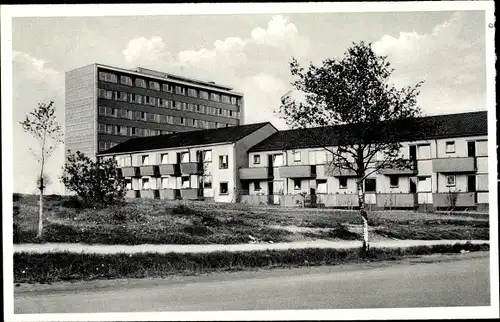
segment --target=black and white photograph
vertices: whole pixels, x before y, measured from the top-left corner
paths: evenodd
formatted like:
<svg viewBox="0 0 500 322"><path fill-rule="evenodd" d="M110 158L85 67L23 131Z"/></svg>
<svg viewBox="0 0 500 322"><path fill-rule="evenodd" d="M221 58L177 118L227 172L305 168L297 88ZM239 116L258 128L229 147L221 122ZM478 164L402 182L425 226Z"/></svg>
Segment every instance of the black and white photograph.
<svg viewBox="0 0 500 322"><path fill-rule="evenodd" d="M452 319L499 318L497 164L495 80L494 1L416 1L408 2L23 5L1 5L3 270L4 321L275 320Z"/></svg>

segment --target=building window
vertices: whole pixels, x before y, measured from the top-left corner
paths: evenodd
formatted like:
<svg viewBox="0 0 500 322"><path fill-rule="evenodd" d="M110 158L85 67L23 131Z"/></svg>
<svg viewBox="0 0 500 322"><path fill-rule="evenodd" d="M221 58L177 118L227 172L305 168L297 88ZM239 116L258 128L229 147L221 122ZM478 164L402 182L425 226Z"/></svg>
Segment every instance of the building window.
<svg viewBox="0 0 500 322"><path fill-rule="evenodd" d="M120 83L124 85L132 86L132 78L127 76L121 76L120 79Z"/></svg>
<svg viewBox="0 0 500 322"><path fill-rule="evenodd" d="M203 162L212 162L212 151L210 150L206 150L202 152L203 156Z"/></svg>
<svg viewBox="0 0 500 322"><path fill-rule="evenodd" d="M181 186L183 189L190 188L190 177L188 176L182 176L181 179Z"/></svg>
<svg viewBox="0 0 500 322"><path fill-rule="evenodd" d="M447 141L446 144L446 153L455 153L455 141Z"/></svg>
<svg viewBox="0 0 500 322"><path fill-rule="evenodd" d="M126 179L126 189L128 190L132 190L132 183L131 179Z"/></svg>
<svg viewBox="0 0 500 322"><path fill-rule="evenodd" d="M147 98L146 104L152 106L156 106L156 99L155 97L151 97L147 96L146 98Z"/></svg>
<svg viewBox="0 0 500 322"><path fill-rule="evenodd" d="M199 98L206 99L208 100L209 96L208 92L204 91L199 91Z"/></svg>
<svg viewBox="0 0 500 322"><path fill-rule="evenodd" d="M118 92L117 100L127 102L128 100L128 94L125 92Z"/></svg>
<svg viewBox="0 0 500 322"><path fill-rule="evenodd" d="M160 84L157 82L153 81L149 81L149 89L150 89L158 91L160 90Z"/></svg>
<svg viewBox="0 0 500 322"><path fill-rule="evenodd" d="M112 91L108 91L103 89L99 89L98 92L98 96L101 98L109 99L113 99L113 93Z"/></svg>
<svg viewBox="0 0 500 322"><path fill-rule="evenodd" d="M211 189L212 187L212 177L211 175L207 175L203 177L203 187L206 189Z"/></svg>
<svg viewBox="0 0 500 322"><path fill-rule="evenodd" d="M140 113L140 119L146 121L147 117L147 113L142 111Z"/></svg>
<svg viewBox="0 0 500 322"><path fill-rule="evenodd" d="M341 177L337 178L339 179L339 188L342 189L347 189L347 177Z"/></svg>
<svg viewBox="0 0 500 322"><path fill-rule="evenodd" d="M173 91L173 86L170 84L164 84L163 83L162 88L163 91L172 93Z"/></svg>
<svg viewBox="0 0 500 322"><path fill-rule="evenodd" d="M300 190L301 188L301 179L294 179L293 181L294 185L294 189L296 190Z"/></svg>
<svg viewBox="0 0 500 322"><path fill-rule="evenodd" d="M99 141L99 150L104 150L105 148L105 142L103 141Z"/></svg>
<svg viewBox="0 0 500 322"><path fill-rule="evenodd" d="M376 190L376 179L372 178L369 178L365 179L365 191L368 192L375 192Z"/></svg>
<svg viewBox="0 0 500 322"><path fill-rule="evenodd" d="M260 164L261 160L261 159L260 155L254 155L253 158L253 163L256 164Z"/></svg>
<svg viewBox="0 0 500 322"><path fill-rule="evenodd" d="M220 194L228 194L228 182L220 182Z"/></svg>
<svg viewBox="0 0 500 322"><path fill-rule="evenodd" d="M393 188L398 187L399 185L399 176L390 176L390 187Z"/></svg>
<svg viewBox="0 0 500 322"><path fill-rule="evenodd" d="M233 105L237 105L237 98L235 97L231 97L231 104Z"/></svg>
<svg viewBox="0 0 500 322"><path fill-rule="evenodd" d="M229 96L223 95L221 95L221 99L222 103L230 104L230 100Z"/></svg>
<svg viewBox="0 0 500 322"><path fill-rule="evenodd" d="M293 153L294 157L294 162L300 162L301 160L301 153L298 151Z"/></svg>
<svg viewBox="0 0 500 322"><path fill-rule="evenodd" d="M145 190L149 189L150 188L149 185L149 178L143 178L142 181L142 189Z"/></svg>
<svg viewBox="0 0 500 322"><path fill-rule="evenodd" d="M131 135L135 136L136 134L137 136L137 132L135 127L131 127L130 131Z"/></svg>
<svg viewBox="0 0 500 322"><path fill-rule="evenodd" d="M180 123L181 125L185 125L185 118L184 117L180 117Z"/></svg>
<svg viewBox="0 0 500 322"><path fill-rule="evenodd" d="M233 117L233 111L230 110L229 113L229 117Z"/></svg>
<svg viewBox="0 0 500 322"><path fill-rule="evenodd" d="M134 94L132 98L132 103L141 104L142 104L143 100L142 102L142 95L136 94Z"/></svg>
<svg viewBox="0 0 500 322"><path fill-rule="evenodd" d="M197 92L197 90L195 89L189 88L188 91L188 96L193 97L198 97Z"/></svg>
<svg viewBox="0 0 500 322"><path fill-rule="evenodd" d="M108 134L112 134L113 130L113 126L111 125L106 125L106 133Z"/></svg>
<svg viewBox="0 0 500 322"><path fill-rule="evenodd" d="M181 152L180 155L180 162L183 163L188 163L189 161L189 152Z"/></svg>
<svg viewBox="0 0 500 322"><path fill-rule="evenodd" d="M254 189L255 191L259 191L261 190L260 181L254 181Z"/></svg>
<svg viewBox="0 0 500 322"><path fill-rule="evenodd" d="M98 124L98 132L101 133L105 133L106 131L106 125L104 124Z"/></svg>
<svg viewBox="0 0 500 322"><path fill-rule="evenodd" d="M117 83L117 75L111 73L105 72L99 72L99 79L105 81L110 82Z"/></svg>
<svg viewBox="0 0 500 322"><path fill-rule="evenodd" d="M144 79L136 78L135 81L135 86L143 88L146 88L146 81Z"/></svg>
<svg viewBox="0 0 500 322"><path fill-rule="evenodd" d="M149 155L144 155L142 156L141 157L141 165L149 165Z"/></svg>
<svg viewBox="0 0 500 322"><path fill-rule="evenodd" d="M215 93L211 93L210 95L210 99L213 101L219 102L220 100L220 95Z"/></svg>
<svg viewBox="0 0 500 322"><path fill-rule="evenodd" d="M187 105L187 110L190 111L194 111L195 109L195 104L189 103Z"/></svg>
<svg viewBox="0 0 500 322"><path fill-rule="evenodd" d="M181 86L175 86L175 93L181 95L185 95L185 87Z"/></svg>
<svg viewBox="0 0 500 322"><path fill-rule="evenodd" d="M454 187L456 184L456 176L454 175L447 175L446 178L446 186L449 187Z"/></svg>
<svg viewBox="0 0 500 322"><path fill-rule="evenodd" d="M119 135L121 132L121 126L117 125L115 125L114 129L114 133L115 135Z"/></svg>
<svg viewBox="0 0 500 322"><path fill-rule="evenodd" d="M219 158L219 169L228 169L228 155L220 155Z"/></svg>

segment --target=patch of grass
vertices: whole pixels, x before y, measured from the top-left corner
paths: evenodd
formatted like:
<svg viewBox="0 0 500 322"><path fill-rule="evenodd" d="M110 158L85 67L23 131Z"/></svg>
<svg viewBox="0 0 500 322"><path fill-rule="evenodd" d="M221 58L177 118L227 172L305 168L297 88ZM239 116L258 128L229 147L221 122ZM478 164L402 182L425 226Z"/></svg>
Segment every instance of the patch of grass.
<svg viewBox="0 0 500 322"><path fill-rule="evenodd" d="M463 226L452 226L448 225L419 227L400 225L393 225L390 227L383 227L375 229L374 233L385 236L398 239L436 240L470 239L483 240L489 240L489 228L479 228Z"/></svg>
<svg viewBox="0 0 500 322"><path fill-rule="evenodd" d="M489 245L485 244L480 245L467 243L451 245L423 246L395 249L373 248L366 256L358 249L308 249L274 250L242 252L221 252L190 254L168 253L111 254L113 255L73 253L66 252L38 254L30 253L14 253L14 283L44 283L60 281L75 281L101 279L160 277L179 274L185 275L218 271L230 271L257 268L289 267L327 265L336 265L350 262L395 260L410 256L425 255L439 253L458 253L462 250L473 251L484 251L489 250Z"/></svg>

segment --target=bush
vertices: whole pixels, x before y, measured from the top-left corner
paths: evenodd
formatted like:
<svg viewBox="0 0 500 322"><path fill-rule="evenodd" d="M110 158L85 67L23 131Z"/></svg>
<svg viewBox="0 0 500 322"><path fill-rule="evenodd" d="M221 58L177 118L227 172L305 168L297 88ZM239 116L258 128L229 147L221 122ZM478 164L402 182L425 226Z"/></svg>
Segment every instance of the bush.
<svg viewBox="0 0 500 322"><path fill-rule="evenodd" d="M67 189L73 191L87 203L95 203L103 205L107 205L116 203L124 199L126 184L125 179L119 173L118 164L114 158L99 160L95 162L79 151L74 154L69 154L63 169L62 181Z"/></svg>
<svg viewBox="0 0 500 322"><path fill-rule="evenodd" d="M13 193L13 202L15 202L19 201L22 197L22 195L18 193Z"/></svg>

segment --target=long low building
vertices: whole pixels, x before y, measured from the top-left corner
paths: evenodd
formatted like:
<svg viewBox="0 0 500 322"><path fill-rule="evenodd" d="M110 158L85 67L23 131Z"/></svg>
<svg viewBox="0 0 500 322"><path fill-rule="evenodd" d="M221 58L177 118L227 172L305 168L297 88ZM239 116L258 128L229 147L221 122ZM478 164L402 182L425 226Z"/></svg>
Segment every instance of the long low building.
<svg viewBox="0 0 500 322"><path fill-rule="evenodd" d="M334 149L339 137L349 135L343 126L279 131L269 123L259 123L239 126L132 139L103 152L99 157L115 157L128 183L127 197L138 197L174 199L212 199L218 202L240 202L250 204L271 204L287 206L301 206L310 203L316 206L343 208L357 208L356 177L354 172L338 168L335 164L330 149ZM403 208L429 210L454 208L488 209L488 166L487 111L424 117L412 122L411 126L404 122L381 125L380 129L386 128L399 133L402 146L400 153L410 166L403 168L383 168L368 176L364 183L367 206L372 209L394 209ZM415 131L416 127L427 127L429 131ZM380 162L383 156L377 155L374 162ZM322 141L310 139L314 137L321 137Z"/></svg>

